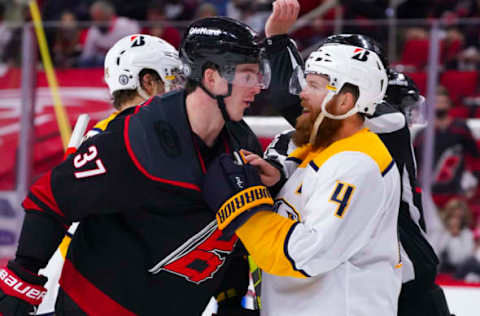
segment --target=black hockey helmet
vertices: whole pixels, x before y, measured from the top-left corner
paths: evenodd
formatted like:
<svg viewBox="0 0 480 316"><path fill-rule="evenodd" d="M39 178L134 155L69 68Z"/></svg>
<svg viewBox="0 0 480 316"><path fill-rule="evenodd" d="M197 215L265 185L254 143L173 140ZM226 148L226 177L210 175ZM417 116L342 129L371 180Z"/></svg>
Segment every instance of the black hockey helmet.
<svg viewBox="0 0 480 316"><path fill-rule="evenodd" d="M407 75L403 73L398 72L394 70L390 69L389 81L385 98L386 101L392 104L401 106L402 107L408 106L413 104L419 100L420 96L419 90L413 80Z"/></svg>
<svg viewBox="0 0 480 316"><path fill-rule="evenodd" d="M221 75L230 82L232 81L235 73L235 66L239 64L250 63L257 63L263 68L263 46L261 45L256 33L247 25L239 21L226 17L209 17L194 21L186 30L181 44L180 55L185 65L185 72L188 78L200 83L207 65L212 64L216 65Z"/></svg>
<svg viewBox="0 0 480 316"><path fill-rule="evenodd" d="M423 124L424 122L423 115L425 98L420 93L414 81L406 74L390 69L389 72L389 80L385 97L385 100L389 103L402 111L407 117L410 124L414 123Z"/></svg>
<svg viewBox="0 0 480 316"><path fill-rule="evenodd" d="M382 45L372 38L368 36L360 34L334 34L322 40L320 46L327 44L335 43L354 46L360 47L374 52L378 55L383 64L385 69L389 69L389 64Z"/></svg>

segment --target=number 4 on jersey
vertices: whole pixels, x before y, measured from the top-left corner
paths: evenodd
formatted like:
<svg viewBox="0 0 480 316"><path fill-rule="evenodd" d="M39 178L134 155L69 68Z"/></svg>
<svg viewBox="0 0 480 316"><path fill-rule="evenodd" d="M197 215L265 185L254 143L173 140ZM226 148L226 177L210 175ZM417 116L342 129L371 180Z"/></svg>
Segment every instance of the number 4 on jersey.
<svg viewBox="0 0 480 316"><path fill-rule="evenodd" d="M330 201L339 204L335 212L335 216L340 218L344 218L343 217L348 207L355 188L354 186L344 182L337 181L335 188L330 198Z"/></svg>

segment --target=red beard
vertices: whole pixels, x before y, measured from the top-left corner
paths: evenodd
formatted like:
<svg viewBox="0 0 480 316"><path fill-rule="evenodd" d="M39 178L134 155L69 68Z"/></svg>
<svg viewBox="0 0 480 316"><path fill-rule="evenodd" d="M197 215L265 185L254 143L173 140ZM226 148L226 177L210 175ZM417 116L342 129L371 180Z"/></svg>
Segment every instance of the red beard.
<svg viewBox="0 0 480 316"><path fill-rule="evenodd" d="M334 137L343 124L343 120L337 120L324 117L324 118L318 129L314 145L312 143L313 149L324 148L330 145L333 141ZM312 112L302 114L302 115L297 118L295 129L296 128L295 132L292 137L293 142L298 146L306 145L309 141L311 132L316 119L320 113ZM326 107L328 112L334 114L330 109L336 100L336 96L329 101ZM312 108L307 106L310 110Z"/></svg>

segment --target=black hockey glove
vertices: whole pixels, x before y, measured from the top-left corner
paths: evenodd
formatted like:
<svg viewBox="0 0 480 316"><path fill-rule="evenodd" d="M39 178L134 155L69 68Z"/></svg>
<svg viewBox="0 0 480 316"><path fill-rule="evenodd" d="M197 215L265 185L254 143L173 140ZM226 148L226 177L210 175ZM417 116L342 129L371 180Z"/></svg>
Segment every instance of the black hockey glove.
<svg viewBox="0 0 480 316"><path fill-rule="evenodd" d="M25 269L13 261L10 261L6 267L0 269L0 315L7 316L21 316L34 315L34 312L42 300L46 293L46 289L42 286L48 281L46 277L35 274Z"/></svg>
<svg viewBox="0 0 480 316"><path fill-rule="evenodd" d="M243 164L239 154L235 152L237 158L235 162L232 154L223 154L216 158L210 165L204 180L203 189L204 199L212 210L216 211L216 216L219 230L225 230L227 234L232 234L255 213L260 210L271 210L273 205L273 200L268 190L261 182L257 169L253 166L247 164Z"/></svg>

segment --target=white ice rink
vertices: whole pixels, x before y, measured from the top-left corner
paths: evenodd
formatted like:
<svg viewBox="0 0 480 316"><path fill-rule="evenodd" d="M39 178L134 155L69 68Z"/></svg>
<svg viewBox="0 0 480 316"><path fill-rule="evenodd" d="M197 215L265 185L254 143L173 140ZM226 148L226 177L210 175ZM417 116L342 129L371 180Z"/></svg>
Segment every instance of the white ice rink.
<svg viewBox="0 0 480 316"><path fill-rule="evenodd" d="M454 286L443 286L449 307L451 312L457 316L480 316L480 287ZM203 316L211 316L216 310L216 306L213 298L210 304L202 315Z"/></svg>

